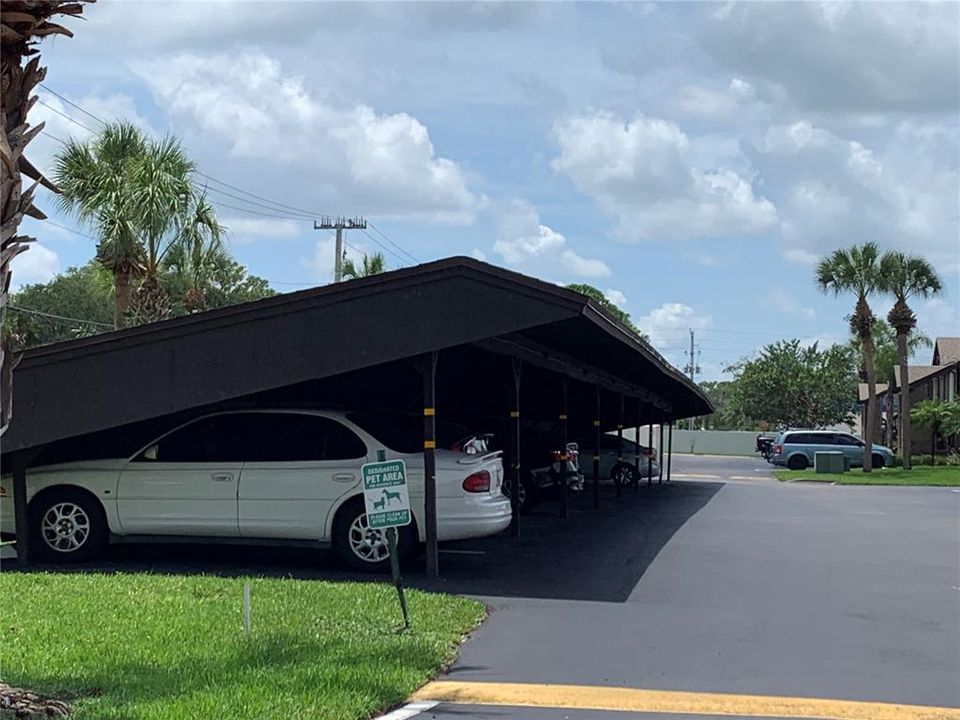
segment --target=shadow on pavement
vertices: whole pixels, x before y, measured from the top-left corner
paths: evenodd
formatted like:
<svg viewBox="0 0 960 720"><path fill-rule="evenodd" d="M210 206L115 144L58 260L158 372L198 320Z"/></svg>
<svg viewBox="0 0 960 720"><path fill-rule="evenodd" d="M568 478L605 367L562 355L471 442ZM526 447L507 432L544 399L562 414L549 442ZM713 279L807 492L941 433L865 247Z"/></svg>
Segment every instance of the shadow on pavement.
<svg viewBox="0 0 960 720"><path fill-rule="evenodd" d="M601 507L594 510L590 490L571 499L569 520L560 519L558 503L545 503L521 518L521 538L506 535L441 545L439 580L424 577L422 556L404 570L406 586L469 595L624 602L658 553L681 526L707 503L724 484L713 482L677 482L625 490L620 501L616 501L613 487L601 486ZM167 544L111 546L102 562L56 568L65 571L147 572L167 574L212 574L224 576L257 576L350 581L376 581L380 576L342 570L331 552L295 548L171 543ZM4 563L4 572L13 570L12 563Z"/></svg>

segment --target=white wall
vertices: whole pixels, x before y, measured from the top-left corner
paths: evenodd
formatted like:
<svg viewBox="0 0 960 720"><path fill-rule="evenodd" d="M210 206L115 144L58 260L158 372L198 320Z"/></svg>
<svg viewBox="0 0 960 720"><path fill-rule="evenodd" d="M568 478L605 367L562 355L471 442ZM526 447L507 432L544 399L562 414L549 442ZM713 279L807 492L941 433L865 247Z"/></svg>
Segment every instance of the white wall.
<svg viewBox="0 0 960 720"><path fill-rule="evenodd" d="M756 456L755 444L758 433L750 431L721 431L679 430L675 428L673 432L673 449L674 453L693 454L707 454L741 456ZM648 426L643 426L640 430L640 442L644 445L648 445ZM653 426L653 446L659 448L659 426ZM624 436L633 439L635 431L634 429L624 430ZM667 445L669 434L668 428L664 428L664 445Z"/></svg>

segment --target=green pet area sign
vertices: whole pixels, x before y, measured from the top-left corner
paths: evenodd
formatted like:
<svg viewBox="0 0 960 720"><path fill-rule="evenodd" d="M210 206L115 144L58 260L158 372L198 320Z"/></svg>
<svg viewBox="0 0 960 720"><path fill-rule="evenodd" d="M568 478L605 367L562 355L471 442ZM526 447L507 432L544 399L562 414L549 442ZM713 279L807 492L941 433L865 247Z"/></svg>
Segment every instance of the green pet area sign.
<svg viewBox="0 0 960 720"><path fill-rule="evenodd" d="M412 519L406 477L405 463L401 460L392 460L364 464L361 469L368 526L372 529L379 529L409 525Z"/></svg>

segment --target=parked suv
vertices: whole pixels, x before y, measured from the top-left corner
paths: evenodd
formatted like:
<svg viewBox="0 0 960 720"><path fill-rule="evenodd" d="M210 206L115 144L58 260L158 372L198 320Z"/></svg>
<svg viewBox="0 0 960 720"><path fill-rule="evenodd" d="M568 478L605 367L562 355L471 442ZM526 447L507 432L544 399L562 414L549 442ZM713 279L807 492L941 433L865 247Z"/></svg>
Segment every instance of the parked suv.
<svg viewBox="0 0 960 720"><path fill-rule="evenodd" d="M851 434L832 431L806 430L781 431L774 442L773 451L770 461L776 465L786 466L794 470L802 470L814 464L814 453L826 451L841 452L849 459L850 466L862 466L864 442ZM880 468L893 464L894 454L888 447L875 444L872 448L873 468Z"/></svg>

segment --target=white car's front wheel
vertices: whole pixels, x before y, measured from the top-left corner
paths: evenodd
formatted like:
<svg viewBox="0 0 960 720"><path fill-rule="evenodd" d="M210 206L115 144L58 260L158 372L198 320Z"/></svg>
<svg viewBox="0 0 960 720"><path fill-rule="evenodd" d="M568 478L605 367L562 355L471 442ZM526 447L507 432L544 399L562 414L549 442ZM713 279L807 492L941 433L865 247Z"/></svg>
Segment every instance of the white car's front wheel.
<svg viewBox="0 0 960 720"><path fill-rule="evenodd" d="M95 557L104 547L108 539L108 530L104 511L98 500L85 491L74 488L61 488L41 494L30 504L30 529L33 547L42 559L53 562L82 562Z"/></svg>

